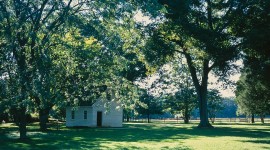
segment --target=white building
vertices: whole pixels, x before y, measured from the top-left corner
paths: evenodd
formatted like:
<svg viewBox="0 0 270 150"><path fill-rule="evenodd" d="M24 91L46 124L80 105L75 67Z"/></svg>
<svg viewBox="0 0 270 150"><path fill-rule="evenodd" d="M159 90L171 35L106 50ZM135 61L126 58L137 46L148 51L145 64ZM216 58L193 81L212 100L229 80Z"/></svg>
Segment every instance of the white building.
<svg viewBox="0 0 270 150"><path fill-rule="evenodd" d="M69 127L79 126L96 127L122 127L123 109L121 108L119 103L114 101L105 101L99 100L91 106L85 106L71 107L71 106L66 108L66 126Z"/></svg>

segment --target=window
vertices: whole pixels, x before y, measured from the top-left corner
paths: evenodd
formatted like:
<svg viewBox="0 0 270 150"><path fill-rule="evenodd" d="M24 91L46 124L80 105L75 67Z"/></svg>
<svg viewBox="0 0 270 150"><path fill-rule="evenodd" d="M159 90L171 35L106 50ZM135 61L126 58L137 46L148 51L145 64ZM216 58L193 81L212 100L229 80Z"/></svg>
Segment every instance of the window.
<svg viewBox="0 0 270 150"><path fill-rule="evenodd" d="M75 111L72 111L71 114L71 119L75 119Z"/></svg>
<svg viewBox="0 0 270 150"><path fill-rule="evenodd" d="M87 111L84 111L84 119L87 119Z"/></svg>

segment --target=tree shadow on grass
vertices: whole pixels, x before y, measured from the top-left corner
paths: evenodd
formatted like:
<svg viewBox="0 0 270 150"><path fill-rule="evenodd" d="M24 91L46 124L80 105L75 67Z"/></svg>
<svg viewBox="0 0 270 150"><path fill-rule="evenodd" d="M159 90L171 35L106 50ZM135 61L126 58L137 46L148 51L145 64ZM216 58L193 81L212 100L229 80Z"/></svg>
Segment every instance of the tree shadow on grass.
<svg viewBox="0 0 270 150"><path fill-rule="evenodd" d="M270 133L268 133L269 129L256 129L242 128L224 127L219 127L217 126L213 129L208 129L204 130L196 128L194 128L194 131L196 131L196 134L194 135L205 136L211 137L222 136L229 136L240 137L257 138L258 136L261 138L265 138L270 137Z"/></svg>
<svg viewBox="0 0 270 150"><path fill-rule="evenodd" d="M246 140L242 142L250 142L258 144L270 144L270 140L269 139L267 140ZM269 148L269 147L268 146L268 148Z"/></svg>
<svg viewBox="0 0 270 150"><path fill-rule="evenodd" d="M109 128L66 128L63 130L58 131L54 130L49 131L45 134L35 133L37 134L31 134L31 139L22 141L20 140L10 138L7 133L4 137L0 139L0 142L5 144L0 145L0 149L4 148L13 149L82 149L80 148L89 149L98 149L101 147L105 149L127 149L120 145L111 145L107 147L104 143L121 142L135 142L150 141L159 142L165 139L185 139L189 137L183 136L175 136L175 132L168 129L156 128L149 126L139 126L135 128L133 127L126 127L119 129ZM130 149L140 149L140 146L131 146L127 148ZM33 130L28 133L35 132L37 131ZM183 147L180 149L187 149L189 148ZM167 149L166 147L163 149Z"/></svg>
<svg viewBox="0 0 270 150"><path fill-rule="evenodd" d="M38 129L33 128L28 132L31 139L26 140L22 141L15 139L10 138L9 134L16 131L14 128L7 128L4 134L0 135L0 149L98 149L101 147L104 149L140 149L140 146L135 146L131 145L127 148L122 146L118 143L119 144L113 144L111 143L124 142L135 142L139 143L144 142L158 142L156 143L164 142L164 140L175 141L177 140L180 141L191 138L195 138L199 136L214 137L228 136L233 137L245 137L250 139L242 142L248 142L269 144L269 136L270 138L269 128L236 128L228 126L221 125L217 125L212 129L200 129L196 127L196 124L187 125L181 124L127 124L122 128L63 128L59 131L55 130L50 130L45 133L38 132ZM180 147L174 149L190 149L180 145ZM165 145L163 149L169 149ZM259 137L261 140L254 140Z"/></svg>

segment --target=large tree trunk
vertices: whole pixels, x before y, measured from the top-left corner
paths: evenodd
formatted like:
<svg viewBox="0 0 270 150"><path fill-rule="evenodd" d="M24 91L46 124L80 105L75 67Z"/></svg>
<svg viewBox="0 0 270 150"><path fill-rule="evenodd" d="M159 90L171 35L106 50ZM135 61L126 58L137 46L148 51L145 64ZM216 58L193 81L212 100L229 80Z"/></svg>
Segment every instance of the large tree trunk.
<svg viewBox="0 0 270 150"><path fill-rule="evenodd" d="M197 97L198 95L199 106L200 118L200 122L198 126L200 128L210 128L214 127L209 123L208 117L207 102L207 93L208 77L209 71L212 69L208 67L209 63L209 60L205 59L203 62L202 75L201 79L201 83L200 83L198 78L196 69L192 61L190 54L188 54L186 49L184 49L183 54L185 55L189 69L193 82L194 85L196 89Z"/></svg>
<svg viewBox="0 0 270 150"><path fill-rule="evenodd" d="M39 120L40 130L42 131L46 131L47 129L47 124L49 115L49 111L50 111L53 105L49 104L48 103L46 108L41 108L41 99L38 97L36 96L34 97L36 105L39 107Z"/></svg>
<svg viewBox="0 0 270 150"><path fill-rule="evenodd" d="M203 128L212 128L213 126L209 123L208 114L207 100L207 96L208 88L207 89L208 83L208 75L210 70L208 66L209 64L209 60L204 60L203 65L202 82L200 86L196 86L196 88L199 100L200 118L200 125L199 123L198 127Z"/></svg>
<svg viewBox="0 0 270 150"><path fill-rule="evenodd" d="M18 118L18 122L20 135L20 139L26 139L27 137L26 132L27 134L26 123L27 125L26 118L26 109L27 105L23 102L29 97L27 95L28 89L27 87L29 86L30 80L29 72L27 72L28 67L27 69L26 56L26 50L25 46L27 41L24 39L20 39L18 36L18 41L20 45L21 49L20 53L18 53L14 47L13 52L13 53L17 62L18 68L18 72L20 84L21 90L20 88L21 99L18 103L19 108L17 113Z"/></svg>
<svg viewBox="0 0 270 150"><path fill-rule="evenodd" d="M26 124L26 109L24 108L20 108L22 109L19 109L17 113L20 113L18 114L19 118L18 117L19 121L19 125L20 139L27 139L27 134L26 136L27 131L26 126L27 122Z"/></svg>
<svg viewBox="0 0 270 150"><path fill-rule="evenodd" d="M200 122L198 126L198 127L202 128L206 128L213 127L209 122L208 118L207 103L207 92L201 92L199 95L198 93L199 103L200 118Z"/></svg>
<svg viewBox="0 0 270 150"><path fill-rule="evenodd" d="M24 76L24 81L22 81L22 89L21 87L22 100L20 102L19 108L20 107L16 113L19 113L17 114L18 118L19 129L20 135L20 139L27 139L27 134L26 136L27 131L26 127L27 123L26 118L26 109L27 105L26 107L23 102L27 99L26 88L27 90L26 85L26 83L25 82L27 78L25 77L25 73ZM23 72L22 70L21 72Z"/></svg>
<svg viewBox="0 0 270 150"><path fill-rule="evenodd" d="M49 114L49 112L50 108L45 108L47 109L43 109L39 110L39 114L40 128L41 131L46 131L47 129L47 125Z"/></svg>
<svg viewBox="0 0 270 150"><path fill-rule="evenodd" d="M184 120L185 125L186 124L189 124L189 120L185 115Z"/></svg>

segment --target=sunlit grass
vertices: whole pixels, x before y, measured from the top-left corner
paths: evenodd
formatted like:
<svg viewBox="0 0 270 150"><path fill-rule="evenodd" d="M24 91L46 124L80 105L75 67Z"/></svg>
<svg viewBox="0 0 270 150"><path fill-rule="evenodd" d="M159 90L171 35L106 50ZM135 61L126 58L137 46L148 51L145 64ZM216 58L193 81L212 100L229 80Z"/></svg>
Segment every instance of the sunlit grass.
<svg viewBox="0 0 270 150"><path fill-rule="evenodd" d="M270 149L270 124L261 125L263 124L231 124L227 123L219 124L215 124L215 128L211 129L198 129L196 124L189 124L167 123L157 122L159 123L130 123L124 124L124 128L67 128L62 125L60 130L57 130L55 126L52 126L49 131L45 133L38 130L38 124L28 126L28 135L30 139L24 140L25 141L18 140L18 128L12 124L8 124L0 125L0 149L216 149L220 150L235 149Z"/></svg>

